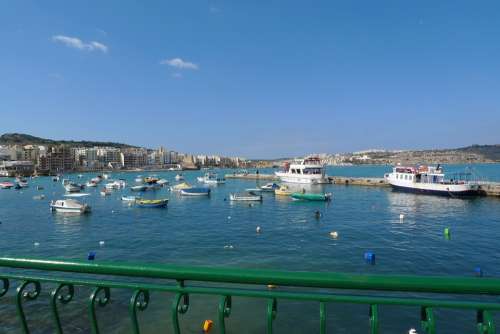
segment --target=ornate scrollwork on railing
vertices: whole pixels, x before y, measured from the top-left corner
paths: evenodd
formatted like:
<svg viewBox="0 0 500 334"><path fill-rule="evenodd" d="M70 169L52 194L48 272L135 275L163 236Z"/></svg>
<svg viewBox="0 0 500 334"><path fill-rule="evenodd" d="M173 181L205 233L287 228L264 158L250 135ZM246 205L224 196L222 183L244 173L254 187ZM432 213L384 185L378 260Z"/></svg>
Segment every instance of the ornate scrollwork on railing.
<svg viewBox="0 0 500 334"><path fill-rule="evenodd" d="M277 313L277 298L273 298L268 300L267 307L267 333L271 334L273 331L273 321L275 320Z"/></svg>
<svg viewBox="0 0 500 334"><path fill-rule="evenodd" d="M225 318L229 317L231 312L232 303L232 299L230 295L226 295L221 297L219 304L218 310L218 314L220 327L220 334L224 334L226 330L225 327Z"/></svg>
<svg viewBox="0 0 500 334"><path fill-rule="evenodd" d="M16 291L16 307L18 315L20 320L23 333L27 334L30 332L27 323L22 303L24 299L28 300L35 300L39 295L41 291L41 286L40 282L36 281L28 281L30 280L22 282L19 286ZM25 291L26 288L30 286L32 284L34 289L29 291Z"/></svg>
<svg viewBox="0 0 500 334"><path fill-rule="evenodd" d="M492 316L490 312L485 310L478 310L476 316L478 333L481 334L494 334L495 332L495 328Z"/></svg>
<svg viewBox="0 0 500 334"><path fill-rule="evenodd" d="M58 334L62 334L63 332L58 310L57 305L59 301L62 304L66 304L70 302L73 298L74 294L74 286L71 284L62 283L55 289L51 293L51 299L50 301L55 323L56 330Z"/></svg>
<svg viewBox="0 0 500 334"><path fill-rule="evenodd" d="M180 292L175 295L174 300L172 306L172 320L175 334L180 334L180 329L178 317L178 314L184 314L188 311L189 307L189 294L182 292ZM179 279L178 284L179 288L184 288L184 281ZM180 303L182 299L182 304Z"/></svg>
<svg viewBox="0 0 500 334"><path fill-rule="evenodd" d="M110 289L107 287L96 287L93 291L89 298L88 307L89 312L89 316L91 323L92 333L99 334L99 330L97 318L96 313L96 304L103 308L110 300ZM103 292L104 296L98 296Z"/></svg>
<svg viewBox="0 0 500 334"><path fill-rule="evenodd" d="M132 329L135 334L139 334L140 332L137 316L137 310L144 311L148 306L149 300L150 298L148 290L136 290L132 296L130 300L129 307L129 311L132 322Z"/></svg>
<svg viewBox="0 0 500 334"><path fill-rule="evenodd" d="M0 291L0 297L4 296L8 291L9 287L9 280L6 278L2 278L0 279L2 282L2 289Z"/></svg>

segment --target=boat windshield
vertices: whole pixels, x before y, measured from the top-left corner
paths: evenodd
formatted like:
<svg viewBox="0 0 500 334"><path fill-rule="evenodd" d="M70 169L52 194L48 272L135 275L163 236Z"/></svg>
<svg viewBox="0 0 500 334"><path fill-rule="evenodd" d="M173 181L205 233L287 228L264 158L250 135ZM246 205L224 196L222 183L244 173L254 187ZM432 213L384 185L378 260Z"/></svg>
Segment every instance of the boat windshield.
<svg viewBox="0 0 500 334"><path fill-rule="evenodd" d="M322 173L322 169L320 168L306 168L303 170L303 174L316 174L314 175L320 174Z"/></svg>

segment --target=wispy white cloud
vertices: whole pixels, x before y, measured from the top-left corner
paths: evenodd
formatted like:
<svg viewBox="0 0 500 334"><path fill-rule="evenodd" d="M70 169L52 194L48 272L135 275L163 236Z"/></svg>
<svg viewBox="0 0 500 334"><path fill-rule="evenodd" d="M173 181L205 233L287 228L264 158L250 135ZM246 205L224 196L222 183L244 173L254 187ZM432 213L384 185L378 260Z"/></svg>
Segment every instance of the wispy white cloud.
<svg viewBox="0 0 500 334"><path fill-rule="evenodd" d="M78 38L74 37L67 36L61 35L56 35L52 37L53 42L61 43L69 47L81 50L92 51L100 51L107 54L108 47L101 43L95 41L91 41L87 43Z"/></svg>
<svg viewBox="0 0 500 334"><path fill-rule="evenodd" d="M185 61L180 58L173 58L171 59L166 59L161 61L160 64L165 65L167 65L180 70L187 69L194 70L198 70L199 66L196 64L191 62Z"/></svg>

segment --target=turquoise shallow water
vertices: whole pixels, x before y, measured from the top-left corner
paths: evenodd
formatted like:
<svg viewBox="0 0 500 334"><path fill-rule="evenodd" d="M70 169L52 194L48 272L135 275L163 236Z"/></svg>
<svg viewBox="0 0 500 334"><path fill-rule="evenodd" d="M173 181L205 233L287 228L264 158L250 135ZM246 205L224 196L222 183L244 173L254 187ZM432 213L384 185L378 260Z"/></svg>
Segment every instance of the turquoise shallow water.
<svg viewBox="0 0 500 334"><path fill-rule="evenodd" d="M51 213L48 206L49 200L61 198L64 189L48 177L30 180L30 188L23 190L0 190L0 255L85 259L89 250L97 251L97 261L138 261L182 264L294 270L433 275L473 276L475 267L480 265L486 276L500 277L500 258L498 250L500 234L500 200L494 198L454 199L431 196L397 193L385 188L330 185L317 189L334 193L331 204L295 202L265 194L263 203L252 206L225 201L229 193L257 186L255 181L228 180L227 184L213 188L211 198L182 198L164 188L147 196L170 199L167 209L141 209L121 203L120 196L131 193L127 190L116 191L103 199L96 189L87 189L92 194L84 200L92 206L92 214L84 216L70 216ZM304 333L318 330L318 305L313 303L280 302L276 328L278 333ZM234 301L233 312L228 322L229 329L236 333L262 333L265 329L265 302L239 298ZM362 306L328 305L328 326L337 333L366 333L368 308ZM127 302L130 294L118 291L113 293L113 304L101 310L104 333L128 333ZM419 327L419 309L381 308L382 330L389 333L406 333L410 327ZM142 317L142 324L148 332L153 333L169 324L171 295L153 294L150 307ZM217 298L192 297L192 307L182 321L187 333L198 333L203 319L216 319ZM81 291L75 301L64 307L63 312L71 333L88 333L84 297L89 295ZM438 313L442 333L473 332L475 314L447 311ZM381 177L391 167L383 166L362 166L358 167L332 167L327 170L330 175ZM36 307L28 308L28 318L39 326L42 333L52 333L50 318L42 315L48 299L42 296ZM14 308L6 305L6 299L0 299L0 333L17 333ZM491 180L500 180L500 164L475 165L476 173ZM377 259L375 266L364 264L363 253L368 250L375 252ZM138 173L114 173L113 178L126 178L131 184ZM187 181L194 184L201 172L186 172ZM155 173L174 183L175 172ZM452 240L445 240L442 233L445 227L451 227ZM449 171L462 171L464 166L446 166ZM330 231L339 231L339 240L330 239ZM33 200L33 195L46 194L46 200ZM322 219L316 220L313 213L317 210L322 211ZM92 174L85 174L81 182L91 178ZM262 233L256 234L256 226L261 226ZM44 191L35 190L37 185L44 186ZM406 216L402 224L399 219L401 213ZM98 246L101 240L106 242L103 247ZM76 174L68 176L77 181Z"/></svg>

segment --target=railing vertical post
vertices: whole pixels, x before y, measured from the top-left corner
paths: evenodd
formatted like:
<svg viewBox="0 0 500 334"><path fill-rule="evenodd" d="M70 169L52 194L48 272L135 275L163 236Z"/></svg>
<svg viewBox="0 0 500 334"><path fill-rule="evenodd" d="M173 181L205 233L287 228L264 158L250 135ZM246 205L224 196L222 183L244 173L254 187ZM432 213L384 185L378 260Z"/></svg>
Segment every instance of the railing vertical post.
<svg viewBox="0 0 500 334"><path fill-rule="evenodd" d="M378 334L379 330L378 313L378 309L377 305L370 305L369 312L370 332L372 334Z"/></svg>
<svg viewBox="0 0 500 334"><path fill-rule="evenodd" d="M225 324L225 318L229 317L230 313L231 313L232 299L230 295L225 295L227 296L222 296L219 303L218 314L219 319L220 331L221 334L225 334L226 333Z"/></svg>
<svg viewBox="0 0 500 334"><path fill-rule="evenodd" d="M176 294L172 306L172 321L175 334L180 334L180 329L178 315L183 314L187 312L189 307L189 295L181 291ZM178 288L183 289L184 287L184 281L179 279L178 284ZM184 304L180 304L182 298Z"/></svg>
<svg viewBox="0 0 500 334"><path fill-rule="evenodd" d="M436 334L435 318L433 313L433 309L430 307L421 306L421 325L423 330L428 334Z"/></svg>
<svg viewBox="0 0 500 334"><path fill-rule="evenodd" d="M268 334L272 334L273 332L273 321L276 317L277 309L277 302L276 298L271 298L273 299L268 299L267 308L267 332Z"/></svg>
<svg viewBox="0 0 500 334"><path fill-rule="evenodd" d="M320 334L326 334L326 307L325 302L321 301L320 304Z"/></svg>

